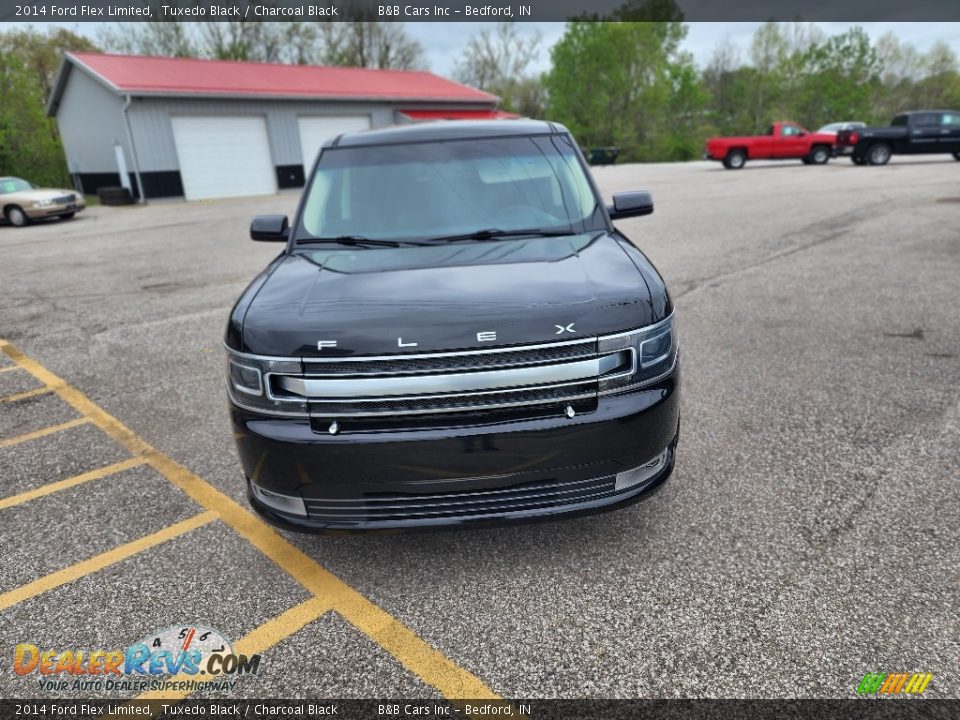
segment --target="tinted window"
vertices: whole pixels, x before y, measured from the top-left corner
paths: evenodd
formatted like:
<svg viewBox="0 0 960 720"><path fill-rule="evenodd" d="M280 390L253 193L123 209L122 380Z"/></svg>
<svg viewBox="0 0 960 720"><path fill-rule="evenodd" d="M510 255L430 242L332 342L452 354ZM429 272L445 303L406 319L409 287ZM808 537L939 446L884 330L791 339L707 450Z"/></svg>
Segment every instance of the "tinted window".
<svg viewBox="0 0 960 720"><path fill-rule="evenodd" d="M330 148L323 151L306 200L298 238L358 235L373 239L423 239L494 229L503 230L546 229L582 231L604 228L604 222L595 196L569 135L547 135L530 137L506 137L394 145Z"/></svg>
<svg viewBox="0 0 960 720"><path fill-rule="evenodd" d="M788 125L782 125L782 136L795 136L799 135L800 131L796 126Z"/></svg>
<svg viewBox="0 0 960 720"><path fill-rule="evenodd" d="M940 123L940 116L936 113L919 113L914 115L912 125L922 127L938 126Z"/></svg>
<svg viewBox="0 0 960 720"><path fill-rule="evenodd" d="M960 127L960 114L956 113L945 113L942 117L942 124L954 128Z"/></svg>

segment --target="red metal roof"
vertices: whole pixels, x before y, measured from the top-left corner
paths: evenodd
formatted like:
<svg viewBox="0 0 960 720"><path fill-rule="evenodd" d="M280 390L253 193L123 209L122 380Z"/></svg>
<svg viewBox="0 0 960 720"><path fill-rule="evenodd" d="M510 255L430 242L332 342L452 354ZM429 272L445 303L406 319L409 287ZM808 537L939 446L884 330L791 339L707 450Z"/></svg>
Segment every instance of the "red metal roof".
<svg viewBox="0 0 960 720"><path fill-rule="evenodd" d="M87 53L69 53L70 58L91 71L119 91L133 94L255 96L348 99L394 99L412 101L479 102L494 104L498 99L494 96L424 71L383 70L359 68L308 66L210 60Z"/></svg>
<svg viewBox="0 0 960 720"><path fill-rule="evenodd" d="M438 120L443 119L452 120L516 119L520 116L508 112L491 109L463 110L425 110L403 109L398 111L414 121L431 120Z"/></svg>

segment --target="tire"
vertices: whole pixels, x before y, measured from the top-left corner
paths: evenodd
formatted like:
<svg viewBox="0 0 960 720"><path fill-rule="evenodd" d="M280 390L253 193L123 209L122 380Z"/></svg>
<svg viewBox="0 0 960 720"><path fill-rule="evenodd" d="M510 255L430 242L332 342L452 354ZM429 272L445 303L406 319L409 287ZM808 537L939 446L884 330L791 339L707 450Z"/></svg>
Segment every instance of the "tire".
<svg viewBox="0 0 960 720"><path fill-rule="evenodd" d="M885 143L876 143L867 150L867 162L871 165L881 166L888 163L892 154L890 146Z"/></svg>
<svg viewBox="0 0 960 720"><path fill-rule="evenodd" d="M58 217L63 220L67 220L72 218L76 215L75 211L71 211L73 212L69 212L61 214Z"/></svg>
<svg viewBox="0 0 960 720"><path fill-rule="evenodd" d="M735 170L742 169L746 161L746 153L742 150L730 150L723 161L724 168Z"/></svg>
<svg viewBox="0 0 960 720"><path fill-rule="evenodd" d="M28 217L21 207L13 205L6 208L4 214L8 222L15 227L24 227L30 223L29 217Z"/></svg>
<svg viewBox="0 0 960 720"><path fill-rule="evenodd" d="M829 147L823 145L819 145L812 148L809 156L810 163L817 165L825 164L830 161L831 151Z"/></svg>

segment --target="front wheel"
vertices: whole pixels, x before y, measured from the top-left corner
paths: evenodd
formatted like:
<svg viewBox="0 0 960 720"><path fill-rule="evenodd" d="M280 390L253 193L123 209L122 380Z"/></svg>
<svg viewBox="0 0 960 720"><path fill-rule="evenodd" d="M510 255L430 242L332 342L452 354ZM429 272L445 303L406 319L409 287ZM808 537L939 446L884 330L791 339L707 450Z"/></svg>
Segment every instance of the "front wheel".
<svg viewBox="0 0 960 720"><path fill-rule="evenodd" d="M746 159L746 154L741 150L731 150L723 160L724 166L728 169L740 169L745 165Z"/></svg>
<svg viewBox="0 0 960 720"><path fill-rule="evenodd" d="M8 222L15 227L22 227L29 224L29 219L23 209L18 206L11 206L5 209L4 214Z"/></svg>
<svg viewBox="0 0 960 720"><path fill-rule="evenodd" d="M830 150L827 146L817 146L812 149L809 155L809 159L812 164L820 165L825 164L830 160Z"/></svg>
<svg viewBox="0 0 960 720"><path fill-rule="evenodd" d="M870 165L884 165L888 163L892 154L891 151L890 146L884 143L877 143L870 147L867 154L867 159Z"/></svg>

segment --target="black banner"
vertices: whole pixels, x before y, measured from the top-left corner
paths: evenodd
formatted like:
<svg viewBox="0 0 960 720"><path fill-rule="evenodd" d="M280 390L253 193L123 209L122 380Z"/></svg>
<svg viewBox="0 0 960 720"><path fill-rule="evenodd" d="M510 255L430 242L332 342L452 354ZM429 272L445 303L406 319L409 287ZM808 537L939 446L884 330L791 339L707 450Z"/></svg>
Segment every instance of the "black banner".
<svg viewBox="0 0 960 720"><path fill-rule="evenodd" d="M862 698L846 700L511 700L507 701L383 700L196 700L107 701L0 700L0 716L5 720L16 718L116 719L129 718L186 718L274 720L341 718L351 720L408 720L420 718L541 718L545 720L858 720L908 720L921 719L954 720L960 716L960 700L942 700L911 698L884 699Z"/></svg>
<svg viewBox="0 0 960 720"><path fill-rule="evenodd" d="M658 21L673 20L700 21L883 21L943 21L960 20L960 2L953 0L838 0L786 3L768 0L586 0L413 0L159 0L0 0L0 22L80 22L217 21L251 20L274 22L297 21L334 21L465 22L482 21L551 22L575 19L594 20Z"/></svg>

